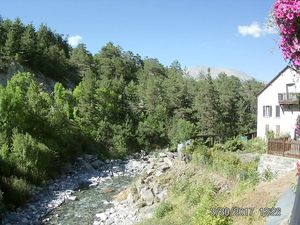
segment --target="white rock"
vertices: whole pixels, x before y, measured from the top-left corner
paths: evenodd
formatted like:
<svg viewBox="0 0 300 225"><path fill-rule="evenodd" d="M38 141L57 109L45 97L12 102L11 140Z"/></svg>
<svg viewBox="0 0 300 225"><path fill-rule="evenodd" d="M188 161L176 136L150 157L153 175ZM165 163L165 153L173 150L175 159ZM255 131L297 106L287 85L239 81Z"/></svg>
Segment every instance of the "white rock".
<svg viewBox="0 0 300 225"><path fill-rule="evenodd" d="M67 196L67 199L73 201L77 200L77 197L75 196Z"/></svg>
<svg viewBox="0 0 300 225"><path fill-rule="evenodd" d="M104 213L97 213L96 216L98 218L102 221L108 220L107 219L107 215Z"/></svg>

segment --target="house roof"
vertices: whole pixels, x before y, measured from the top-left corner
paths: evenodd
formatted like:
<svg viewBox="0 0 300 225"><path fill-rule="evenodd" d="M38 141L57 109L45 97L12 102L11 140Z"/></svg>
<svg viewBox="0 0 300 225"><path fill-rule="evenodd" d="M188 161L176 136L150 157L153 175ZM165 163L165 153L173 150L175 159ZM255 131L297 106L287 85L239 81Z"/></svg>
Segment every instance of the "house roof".
<svg viewBox="0 0 300 225"><path fill-rule="evenodd" d="M258 96L266 89L277 79L280 75L288 69L290 68L291 69L295 70L297 72L295 69L288 65L282 69L268 84L256 95Z"/></svg>

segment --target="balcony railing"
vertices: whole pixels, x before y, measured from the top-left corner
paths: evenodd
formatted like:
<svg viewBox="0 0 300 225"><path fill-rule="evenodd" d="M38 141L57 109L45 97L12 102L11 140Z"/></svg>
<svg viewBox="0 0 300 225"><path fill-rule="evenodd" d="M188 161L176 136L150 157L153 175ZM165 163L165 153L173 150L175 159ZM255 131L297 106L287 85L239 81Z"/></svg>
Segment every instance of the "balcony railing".
<svg viewBox="0 0 300 225"><path fill-rule="evenodd" d="M299 104L299 99L300 93L280 93L279 92L278 97L279 104L284 105L284 104L289 105L294 105Z"/></svg>

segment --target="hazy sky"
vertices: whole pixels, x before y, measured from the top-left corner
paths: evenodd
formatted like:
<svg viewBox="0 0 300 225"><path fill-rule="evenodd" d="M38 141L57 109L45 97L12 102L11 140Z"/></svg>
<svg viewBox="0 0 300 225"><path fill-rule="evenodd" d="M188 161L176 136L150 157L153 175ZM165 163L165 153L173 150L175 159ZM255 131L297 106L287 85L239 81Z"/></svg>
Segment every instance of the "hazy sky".
<svg viewBox="0 0 300 225"><path fill-rule="evenodd" d="M100 0L50 0L12 0L6 1L0 0L0 14L5 18L14 19L19 16L25 24L31 22L36 26L42 23L46 24L58 33L69 35L71 44L75 44L82 41L92 53L96 53L109 41L121 46L125 50L130 50L143 56L158 58L163 64L168 65L176 59L185 67L201 65L233 68L247 73L260 80L268 81L280 71L288 63L283 60L279 47L278 49L279 36L274 34L274 30L267 29L265 25L273 4L275 0L212 0L208 1L200 0L111 0L104 1Z"/></svg>

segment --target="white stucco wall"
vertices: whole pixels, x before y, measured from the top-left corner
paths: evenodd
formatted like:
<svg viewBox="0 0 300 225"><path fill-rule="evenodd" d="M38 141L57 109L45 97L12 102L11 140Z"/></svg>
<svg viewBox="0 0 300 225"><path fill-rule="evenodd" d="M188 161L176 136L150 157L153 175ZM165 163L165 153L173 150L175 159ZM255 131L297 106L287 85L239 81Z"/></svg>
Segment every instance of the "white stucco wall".
<svg viewBox="0 0 300 225"><path fill-rule="evenodd" d="M282 72L280 76L274 81L261 93L259 95L257 99L258 108L257 111L257 136L265 139L265 125L268 124L270 132L272 129L276 134L276 125L280 125L280 133L289 133L293 139L294 135L294 132L297 118L300 113L300 109L299 106L281 106L280 113L280 118L276 118L276 105L279 105L278 98L278 93L286 93L286 84L295 83L295 87L296 87L294 91L300 93L300 74L298 74L292 69L289 68ZM272 106L272 117L263 117L263 106L270 105Z"/></svg>

